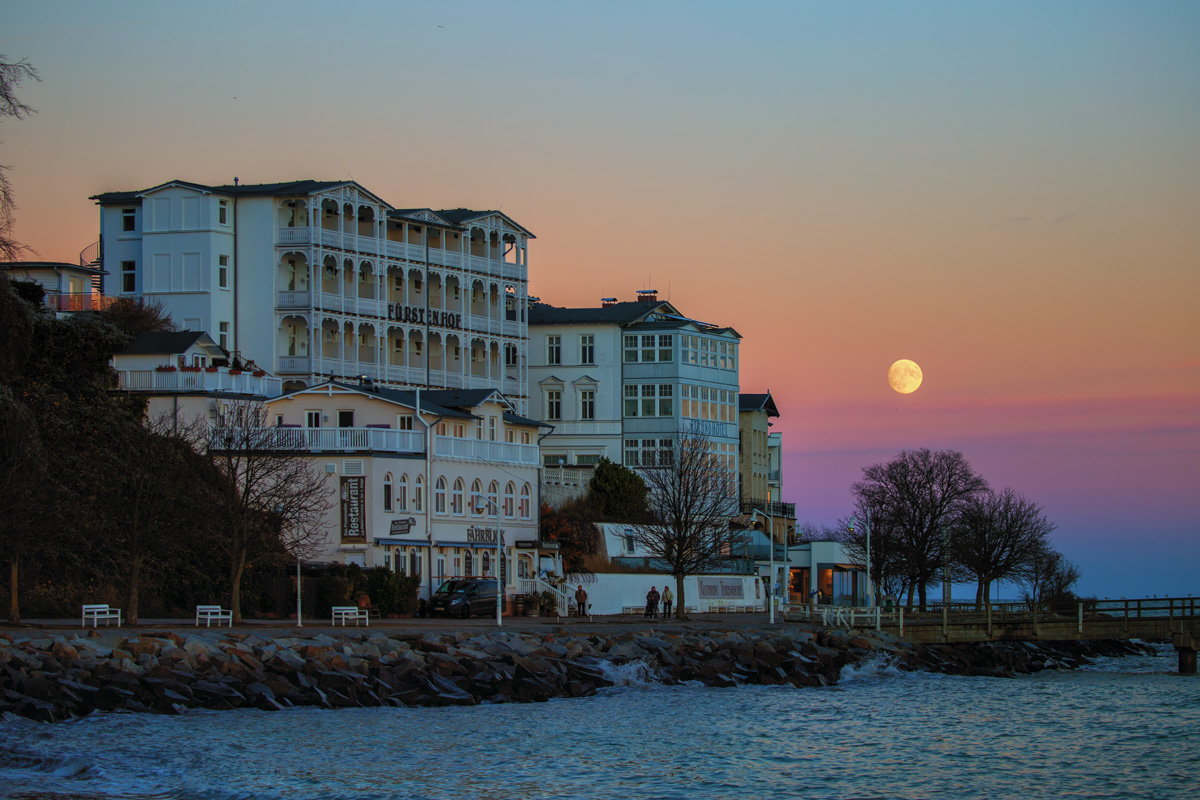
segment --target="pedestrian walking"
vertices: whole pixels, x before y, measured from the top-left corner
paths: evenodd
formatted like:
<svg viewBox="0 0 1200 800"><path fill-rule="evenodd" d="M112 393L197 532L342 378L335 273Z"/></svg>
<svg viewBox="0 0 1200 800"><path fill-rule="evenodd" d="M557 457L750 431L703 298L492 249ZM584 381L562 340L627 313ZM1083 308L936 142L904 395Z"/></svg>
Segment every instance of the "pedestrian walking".
<svg viewBox="0 0 1200 800"><path fill-rule="evenodd" d="M673 594L669 586L664 586L664 589L661 595L661 599L663 607L662 614L662 618L668 618L671 616L673 601Z"/></svg>
<svg viewBox="0 0 1200 800"><path fill-rule="evenodd" d="M578 614L581 616L587 616L587 594L582 585L578 585L577 591L574 596L578 609Z"/></svg>
<svg viewBox="0 0 1200 800"><path fill-rule="evenodd" d="M652 619L656 616L658 603L660 595L653 585L646 596L646 607L644 616Z"/></svg>

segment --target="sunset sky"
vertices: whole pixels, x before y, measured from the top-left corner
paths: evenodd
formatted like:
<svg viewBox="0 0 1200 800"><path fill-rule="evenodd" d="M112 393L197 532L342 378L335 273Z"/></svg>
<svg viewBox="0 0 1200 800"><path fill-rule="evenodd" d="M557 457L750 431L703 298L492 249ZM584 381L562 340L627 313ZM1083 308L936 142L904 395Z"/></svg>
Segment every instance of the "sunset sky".
<svg viewBox="0 0 1200 800"><path fill-rule="evenodd" d="M735 327L743 336L741 389L772 392L783 415L785 496L803 523L831 524L850 509L849 488L864 467L914 447L959 449L996 489L1009 485L1041 504L1057 526L1055 545L1082 568L1081 592L1099 596L1200 595L1200 2L1194 2L605 2L211 2L194 4L43 1L0 5L0 54L31 60L43 77L19 92L39 113L0 124L0 163L8 164L18 203L16 235L44 259L72 261L98 237L97 192L145 188L174 178L209 183L354 179L396 206L499 208L532 231L531 292L556 305L588 305L651 287L694 318ZM889 389L886 368L901 357L921 365L925 383L909 396Z"/></svg>

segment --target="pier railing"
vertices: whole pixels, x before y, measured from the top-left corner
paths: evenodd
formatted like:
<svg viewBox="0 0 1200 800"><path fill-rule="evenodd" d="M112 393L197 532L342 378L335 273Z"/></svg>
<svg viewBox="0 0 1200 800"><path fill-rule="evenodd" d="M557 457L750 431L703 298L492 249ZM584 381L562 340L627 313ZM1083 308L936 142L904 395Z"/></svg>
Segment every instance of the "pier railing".
<svg viewBox="0 0 1200 800"><path fill-rule="evenodd" d="M1083 639L1168 638L1179 631L1200 629L1200 597L1131 599L1091 600L1045 608L1022 603L960 604L932 604L923 611L894 607L863 607L814 605L792 606L785 611L785 619L806 622L824 627L871 628L926 642L952 642L1041 639L1050 640Z"/></svg>

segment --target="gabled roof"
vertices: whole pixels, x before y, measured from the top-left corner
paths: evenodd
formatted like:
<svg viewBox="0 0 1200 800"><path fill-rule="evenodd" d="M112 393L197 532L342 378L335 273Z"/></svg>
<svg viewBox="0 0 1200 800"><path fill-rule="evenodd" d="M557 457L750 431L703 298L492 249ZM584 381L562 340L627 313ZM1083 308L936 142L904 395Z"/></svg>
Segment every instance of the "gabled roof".
<svg viewBox="0 0 1200 800"><path fill-rule="evenodd" d="M390 205L354 181L320 181L306 179L285 182L256 184L229 184L217 186L211 186L188 181L174 180L142 190L107 192L89 197L101 204L119 204L138 201L144 196L163 189L177 186L204 193L214 193L237 197L267 196L309 195L346 185L353 185L383 205Z"/></svg>
<svg viewBox="0 0 1200 800"><path fill-rule="evenodd" d="M393 209L387 212L386 216L390 219L404 220L420 224L457 231L463 231L462 227L442 217L438 213L428 208L411 208L409 209Z"/></svg>
<svg viewBox="0 0 1200 800"><path fill-rule="evenodd" d="M676 313L674 308L666 301L652 303L631 301L610 305L606 307L568 308L557 307L543 303L532 304L529 309L529 325L602 324L629 325L644 319L656 310L666 310L670 313Z"/></svg>
<svg viewBox="0 0 1200 800"><path fill-rule="evenodd" d="M465 228L470 227L471 222L494 216L498 216L504 221L505 225L521 232L529 238L537 238L533 233L513 220L502 212L495 210L477 211L463 208L441 210L436 212L440 217Z"/></svg>
<svg viewBox="0 0 1200 800"><path fill-rule="evenodd" d="M511 413L511 403L499 391L492 389L476 389L472 390L424 390L420 392L420 411L443 417L462 419L479 419L478 415L468 411L489 402L497 402L505 407L504 418L512 416L514 420L524 419ZM335 381L328 381L289 392L275 399L285 398L297 395L329 393L332 388L341 393L354 393L370 396L411 409L416 409L417 394L415 390L395 389L371 385L352 384ZM541 425L531 420L523 424Z"/></svg>
<svg viewBox="0 0 1200 800"><path fill-rule="evenodd" d="M174 355L184 353L195 345L199 345L205 349L221 351L219 347L205 331L182 331L158 332L145 333L138 336L130 346L115 355Z"/></svg>
<svg viewBox="0 0 1200 800"><path fill-rule="evenodd" d="M745 412L766 411L769 417L779 417L780 415L773 399L769 391L765 394L751 394L745 393L739 394L739 412Z"/></svg>

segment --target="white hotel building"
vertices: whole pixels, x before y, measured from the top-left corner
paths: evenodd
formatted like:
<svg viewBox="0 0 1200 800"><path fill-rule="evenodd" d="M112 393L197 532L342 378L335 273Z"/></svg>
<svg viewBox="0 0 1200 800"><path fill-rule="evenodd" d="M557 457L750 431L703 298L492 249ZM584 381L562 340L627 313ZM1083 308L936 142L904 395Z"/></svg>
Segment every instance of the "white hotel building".
<svg viewBox="0 0 1200 800"><path fill-rule="evenodd" d="M207 331L222 348L283 379L285 391L312 385L323 380L368 377L383 386L499 390L519 413L528 413L527 320L528 231L499 211L397 209L353 181L325 182L308 180L243 186L235 184L215 187L177 180L139 191L106 192L93 197L101 207L100 265L107 273L107 294L160 302L182 330Z"/></svg>
<svg viewBox="0 0 1200 800"><path fill-rule="evenodd" d="M581 491L590 479L591 469L602 457L635 469L654 466L680 432L696 432L705 436L736 482L738 450L739 335L735 330L687 318L652 291L641 291L634 303L606 299L594 308L560 308L536 302L530 309L531 416L555 426L541 444L549 502L555 504Z"/></svg>

